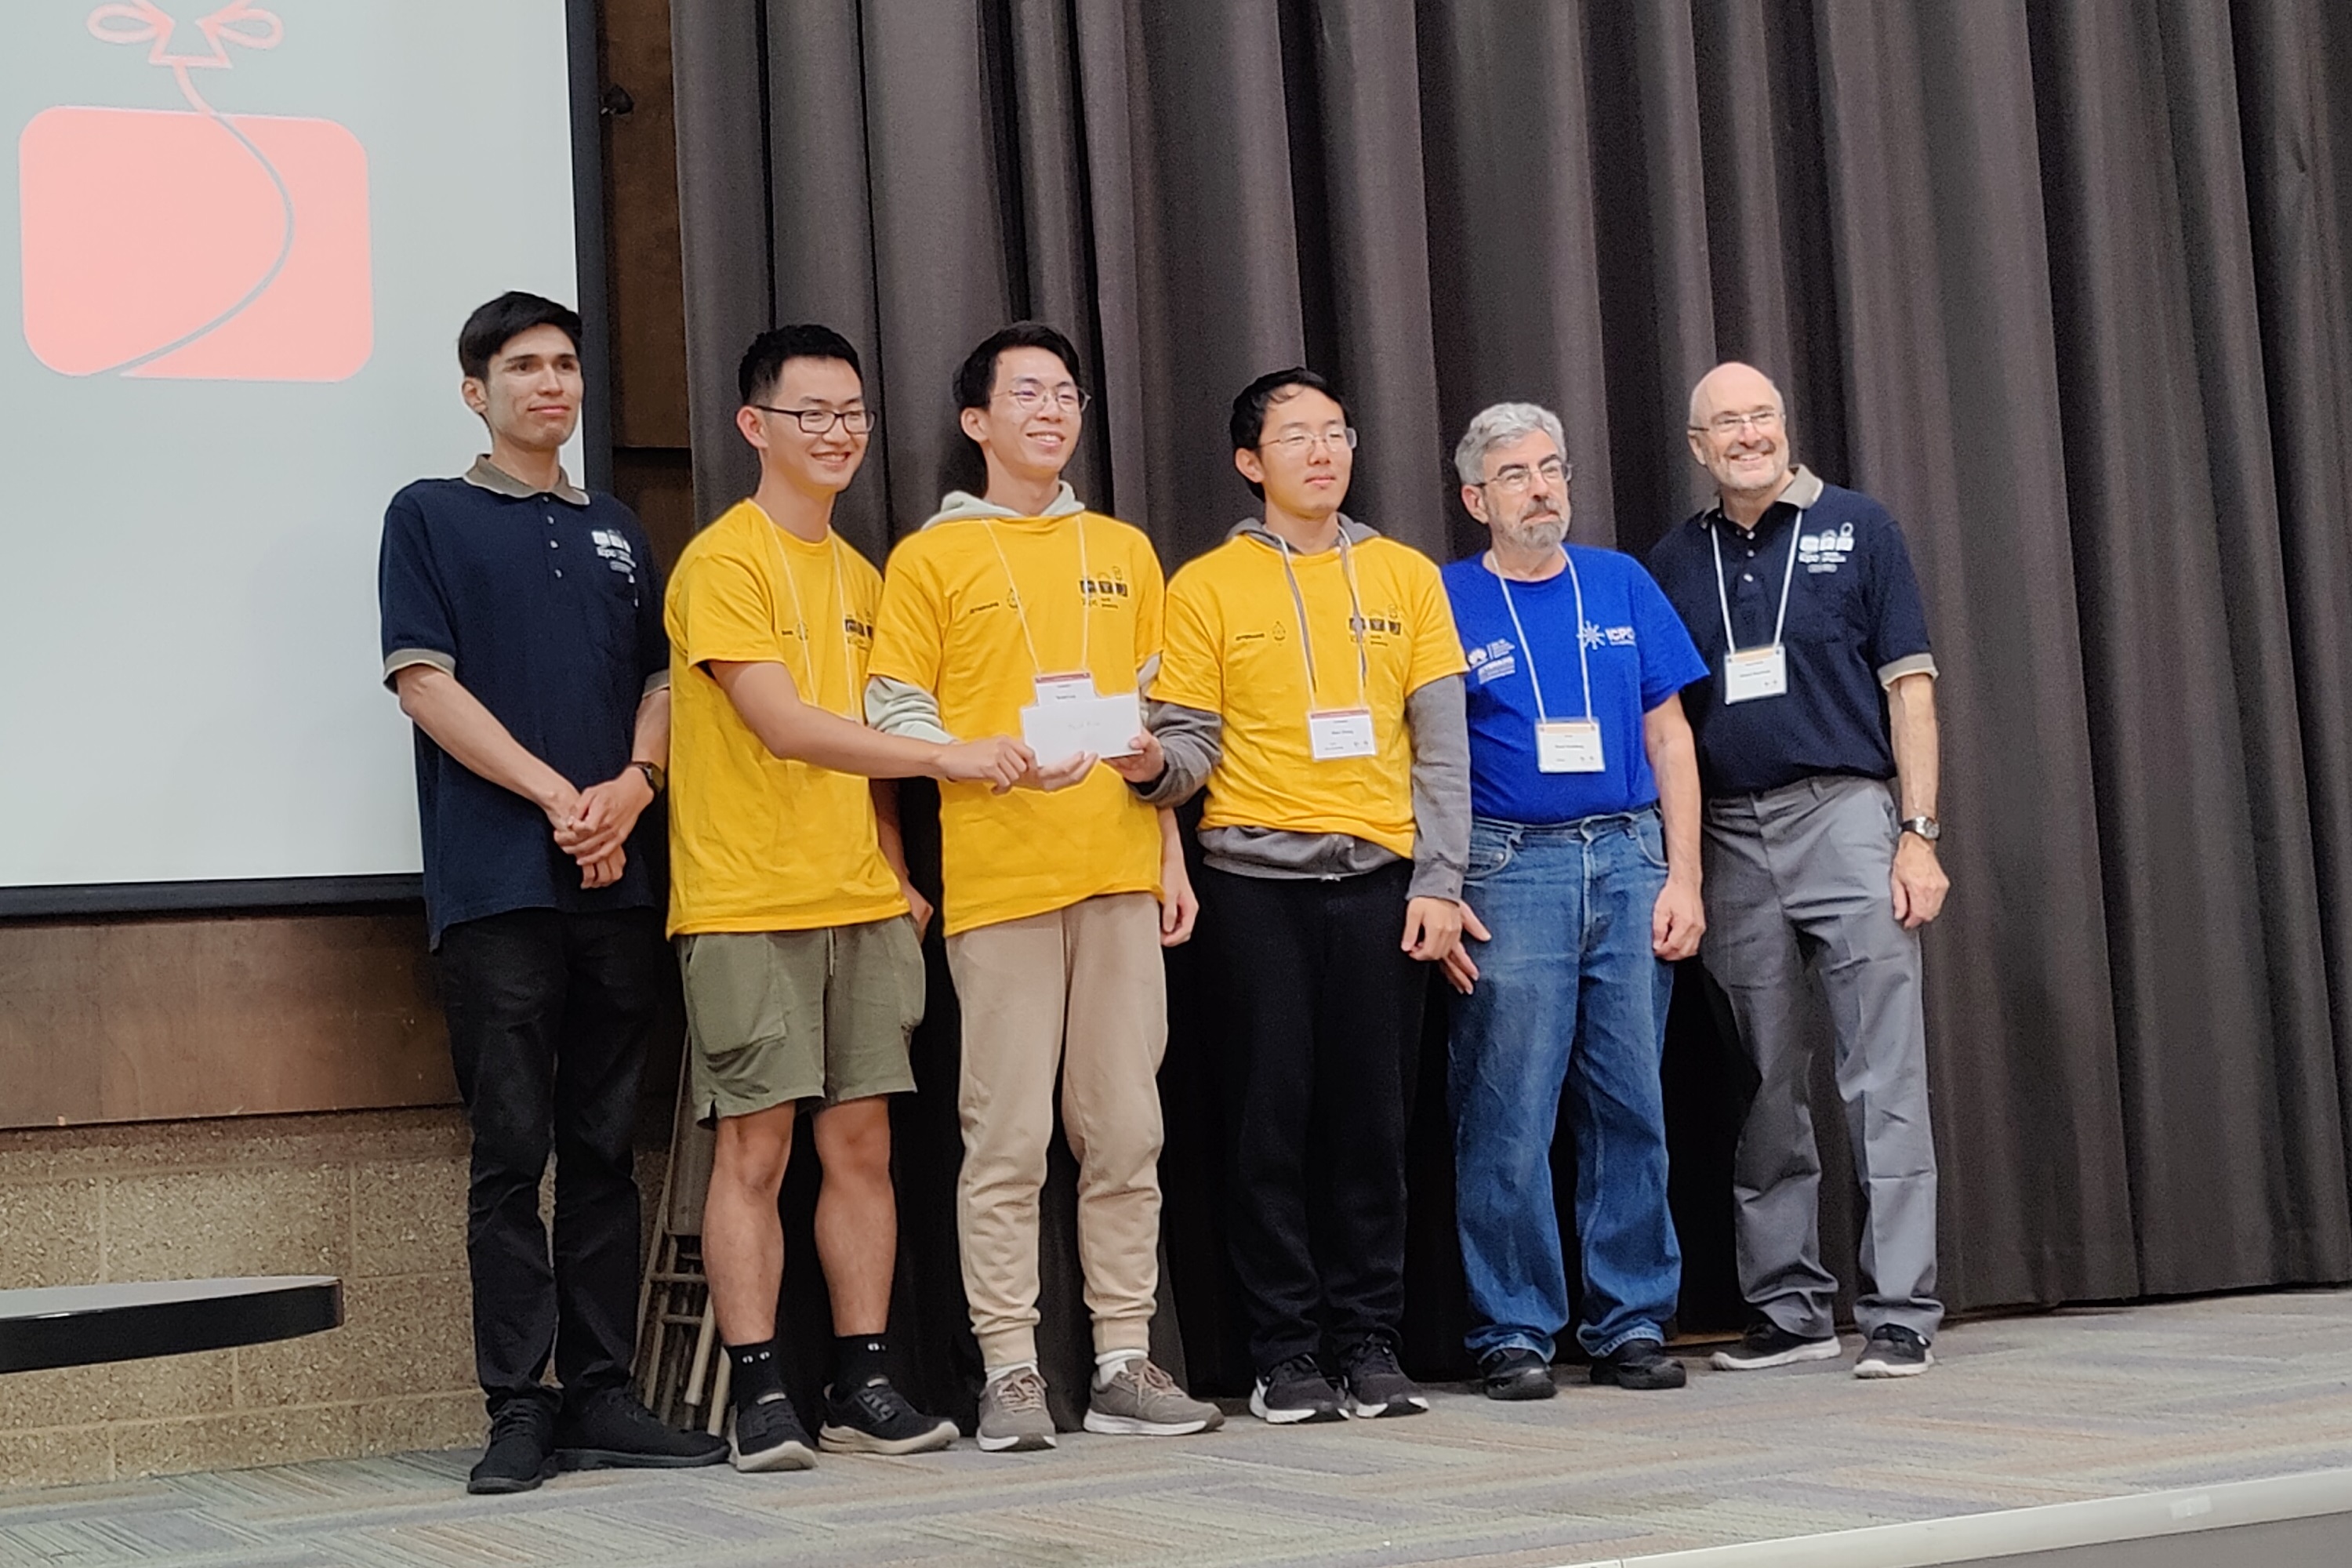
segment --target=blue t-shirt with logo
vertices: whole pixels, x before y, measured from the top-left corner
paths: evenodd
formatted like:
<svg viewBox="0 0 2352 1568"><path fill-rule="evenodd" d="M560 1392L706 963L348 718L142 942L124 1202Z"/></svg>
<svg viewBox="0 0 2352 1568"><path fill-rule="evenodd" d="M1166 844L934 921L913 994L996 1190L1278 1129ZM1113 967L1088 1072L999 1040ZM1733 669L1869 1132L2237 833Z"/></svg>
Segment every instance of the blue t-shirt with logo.
<svg viewBox="0 0 2352 1568"><path fill-rule="evenodd" d="M1443 574L1469 668L1465 682L1474 811L1478 816L1528 825L1555 825L1591 816L1633 811L1655 803L1658 793L1643 743L1643 714L1708 672L1679 616L1639 562L1617 551L1570 544L1570 569L1540 582L1511 582L1507 605L1502 583L1478 555L1451 563ZM1538 686L1546 720L1581 720L1587 712L1576 604L1580 586L1584 605L1580 637L1591 679L1591 714L1600 724L1604 768L1599 773L1542 773L1537 758Z"/></svg>

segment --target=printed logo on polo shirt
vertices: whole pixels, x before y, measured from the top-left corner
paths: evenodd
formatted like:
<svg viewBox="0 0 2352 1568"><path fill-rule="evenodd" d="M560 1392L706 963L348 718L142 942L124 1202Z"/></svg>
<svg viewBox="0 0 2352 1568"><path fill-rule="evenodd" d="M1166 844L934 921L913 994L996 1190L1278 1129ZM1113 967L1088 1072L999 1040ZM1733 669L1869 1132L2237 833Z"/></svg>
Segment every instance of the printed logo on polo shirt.
<svg viewBox="0 0 2352 1568"><path fill-rule="evenodd" d="M1482 647L1465 647L1465 658L1480 686L1511 675L1516 669L1515 648L1507 639L1498 638Z"/></svg>
<svg viewBox="0 0 2352 1568"><path fill-rule="evenodd" d="M1630 625L1604 627L1591 622L1582 622L1579 632L1582 647L1589 649L1604 646L1631 647L1636 646L1635 629Z"/></svg>
<svg viewBox="0 0 2352 1568"><path fill-rule="evenodd" d="M1798 542L1798 556L1807 571L1814 574L1833 572L1845 562L1854 549L1854 525L1849 521L1834 531L1825 530L1819 533L1801 535Z"/></svg>
<svg viewBox="0 0 2352 1568"><path fill-rule="evenodd" d="M616 531L605 529L591 530L591 538L597 553L612 571L628 575L634 581L636 566L633 551L625 536Z"/></svg>

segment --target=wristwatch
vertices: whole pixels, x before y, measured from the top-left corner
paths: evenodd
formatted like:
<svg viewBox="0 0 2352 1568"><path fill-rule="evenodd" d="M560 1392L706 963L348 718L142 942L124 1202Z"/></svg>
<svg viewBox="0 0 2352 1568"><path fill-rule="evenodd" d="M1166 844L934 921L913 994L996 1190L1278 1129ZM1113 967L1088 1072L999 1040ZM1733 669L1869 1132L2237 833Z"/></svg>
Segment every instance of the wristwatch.
<svg viewBox="0 0 2352 1568"><path fill-rule="evenodd" d="M1901 831L1915 834L1932 845L1939 839L1941 831L1939 822L1934 817L1927 815L1902 819L1900 826Z"/></svg>
<svg viewBox="0 0 2352 1568"><path fill-rule="evenodd" d="M653 793L658 796L666 788L666 773L659 764L646 760L633 760L630 765L642 773Z"/></svg>

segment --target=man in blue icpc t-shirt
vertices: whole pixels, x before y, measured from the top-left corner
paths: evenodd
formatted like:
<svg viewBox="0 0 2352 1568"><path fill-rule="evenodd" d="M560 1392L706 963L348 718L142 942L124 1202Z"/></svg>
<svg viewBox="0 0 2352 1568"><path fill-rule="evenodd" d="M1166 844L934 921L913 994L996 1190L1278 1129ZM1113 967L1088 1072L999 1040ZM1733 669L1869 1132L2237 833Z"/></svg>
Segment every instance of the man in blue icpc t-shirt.
<svg viewBox="0 0 2352 1568"><path fill-rule="evenodd" d="M1677 693L1706 670L1678 616L1639 563L1613 550L1568 544L1570 473L1558 416L1533 404L1502 403L1472 420L1454 453L1465 508L1490 531L1492 548L1444 571L1465 657L1474 820L1464 898L1493 934L1488 942L1447 964L1455 989L1448 1088L1456 1132L1457 1222L1475 1324L1467 1338L1490 1398L1549 1398L1554 1337L1571 1319L1549 1162L1564 1085L1574 1135L1583 1299L1575 1319L1593 1381L1635 1390L1681 1387L1685 1371L1662 1347L1680 1288L1680 1252L1669 1213L1660 1063L1674 961L1696 953L1701 934L1699 789L1693 740Z"/></svg>

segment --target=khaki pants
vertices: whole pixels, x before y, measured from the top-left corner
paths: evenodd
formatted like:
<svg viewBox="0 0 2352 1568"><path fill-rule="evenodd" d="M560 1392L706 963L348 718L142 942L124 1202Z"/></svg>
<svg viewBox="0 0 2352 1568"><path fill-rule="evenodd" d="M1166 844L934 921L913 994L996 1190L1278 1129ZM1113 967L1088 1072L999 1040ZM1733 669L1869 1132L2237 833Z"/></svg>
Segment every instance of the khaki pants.
<svg viewBox="0 0 2352 1568"><path fill-rule="evenodd" d="M993 1368L1036 1357L1039 1198L1054 1123L1053 1094L1059 1067L1064 1127L1078 1164L1077 1222L1080 1257L1097 1352L1147 1349L1156 1300L1160 1194L1156 1167L1163 1133L1156 1075L1166 1047L1167 1023L1157 900L1148 892L1097 896L1046 914L976 928L950 938L946 946L963 1018L960 1110L965 1153L959 1182L958 1225L963 1278L974 1331L985 1364Z"/></svg>

